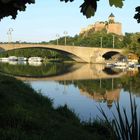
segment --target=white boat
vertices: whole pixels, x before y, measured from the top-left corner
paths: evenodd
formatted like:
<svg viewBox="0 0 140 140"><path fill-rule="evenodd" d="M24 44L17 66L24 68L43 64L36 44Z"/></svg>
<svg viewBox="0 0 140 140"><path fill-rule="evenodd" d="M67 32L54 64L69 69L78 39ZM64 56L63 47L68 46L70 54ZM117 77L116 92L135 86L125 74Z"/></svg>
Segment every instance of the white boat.
<svg viewBox="0 0 140 140"><path fill-rule="evenodd" d="M18 57L18 59L17 57L18 61L26 61L28 59L25 57Z"/></svg>
<svg viewBox="0 0 140 140"><path fill-rule="evenodd" d="M127 62L119 61L117 62L115 62L114 65L115 68L118 69L126 70L128 67L128 63Z"/></svg>
<svg viewBox="0 0 140 140"><path fill-rule="evenodd" d="M139 68L140 66L140 64L138 64L135 66Z"/></svg>
<svg viewBox="0 0 140 140"><path fill-rule="evenodd" d="M106 67L113 67L115 65L112 63L106 63Z"/></svg>
<svg viewBox="0 0 140 140"><path fill-rule="evenodd" d="M119 62L115 62L114 65L115 66L120 66L125 67L123 66L128 66L128 63L126 62L117 61Z"/></svg>
<svg viewBox="0 0 140 140"><path fill-rule="evenodd" d="M9 62L9 58L0 58L0 61L3 62Z"/></svg>
<svg viewBox="0 0 140 140"><path fill-rule="evenodd" d="M28 60L28 62L41 62L42 61L42 57L30 57Z"/></svg>
<svg viewBox="0 0 140 140"><path fill-rule="evenodd" d="M9 61L17 61L18 58L15 56L10 56L8 57Z"/></svg>

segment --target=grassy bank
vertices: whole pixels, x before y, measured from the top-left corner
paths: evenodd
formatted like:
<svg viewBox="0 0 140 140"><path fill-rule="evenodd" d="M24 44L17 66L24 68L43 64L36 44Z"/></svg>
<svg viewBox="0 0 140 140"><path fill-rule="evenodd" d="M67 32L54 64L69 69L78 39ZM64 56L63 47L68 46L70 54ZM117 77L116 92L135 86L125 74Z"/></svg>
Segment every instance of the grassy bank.
<svg viewBox="0 0 140 140"><path fill-rule="evenodd" d="M109 135L111 135L110 131L107 129L106 125L100 124L102 123L94 122L93 124L89 124L81 123L79 119L75 115L75 114L68 110L66 106L57 108L58 109L53 109L51 100L45 97L41 96L41 94L37 93L28 85L11 77L0 75L0 139L3 140L92 140L105 140L114 139Z"/></svg>

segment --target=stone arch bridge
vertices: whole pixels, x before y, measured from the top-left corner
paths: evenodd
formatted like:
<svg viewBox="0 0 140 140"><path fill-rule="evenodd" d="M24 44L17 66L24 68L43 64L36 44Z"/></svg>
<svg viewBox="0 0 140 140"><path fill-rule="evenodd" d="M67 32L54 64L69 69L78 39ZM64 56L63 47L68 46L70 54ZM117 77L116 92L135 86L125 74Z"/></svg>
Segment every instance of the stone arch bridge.
<svg viewBox="0 0 140 140"><path fill-rule="evenodd" d="M122 49L106 48L89 47L72 46L57 45L41 44L0 44L0 49L4 51L6 51L18 49L29 48L44 48L59 51L66 53L73 59L78 62L96 63L105 63L107 58L108 59L112 57L112 56L119 53L122 54L123 52L123 50Z"/></svg>

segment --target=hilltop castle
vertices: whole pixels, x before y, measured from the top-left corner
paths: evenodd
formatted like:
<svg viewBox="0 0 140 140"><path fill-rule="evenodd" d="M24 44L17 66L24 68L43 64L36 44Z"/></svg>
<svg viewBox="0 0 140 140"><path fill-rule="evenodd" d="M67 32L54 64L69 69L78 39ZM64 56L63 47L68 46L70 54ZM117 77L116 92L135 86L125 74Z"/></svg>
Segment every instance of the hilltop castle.
<svg viewBox="0 0 140 140"><path fill-rule="evenodd" d="M115 16L111 13L109 17L108 16L108 21L102 22L104 21L98 22L97 22L94 24L90 25L86 28L81 29L80 34L82 34L91 30L97 32L95 31L100 31L104 29L106 29L107 33L114 33L118 35L122 35L122 27L121 23L117 22L115 22Z"/></svg>

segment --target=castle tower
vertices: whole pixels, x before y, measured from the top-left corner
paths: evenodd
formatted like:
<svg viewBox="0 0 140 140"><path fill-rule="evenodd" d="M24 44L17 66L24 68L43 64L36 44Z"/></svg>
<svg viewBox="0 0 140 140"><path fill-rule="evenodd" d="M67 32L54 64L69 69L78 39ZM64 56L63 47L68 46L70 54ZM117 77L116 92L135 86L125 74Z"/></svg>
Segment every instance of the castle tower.
<svg viewBox="0 0 140 140"><path fill-rule="evenodd" d="M115 21L115 16L113 14L112 12L108 18L109 23L114 23Z"/></svg>
<svg viewBox="0 0 140 140"><path fill-rule="evenodd" d="M114 33L120 35L122 35L122 27L121 23L117 22L115 22L115 16L111 13L109 17L108 18L108 24L107 29L107 33Z"/></svg>

